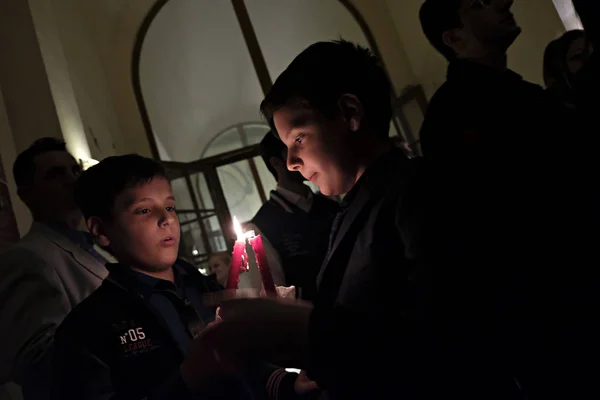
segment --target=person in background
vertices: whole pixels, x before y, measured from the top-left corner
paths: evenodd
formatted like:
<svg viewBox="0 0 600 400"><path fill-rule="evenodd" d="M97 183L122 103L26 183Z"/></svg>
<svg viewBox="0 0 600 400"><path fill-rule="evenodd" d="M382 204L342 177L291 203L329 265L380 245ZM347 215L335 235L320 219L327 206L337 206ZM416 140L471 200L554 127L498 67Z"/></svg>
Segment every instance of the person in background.
<svg viewBox="0 0 600 400"><path fill-rule="evenodd" d="M575 91L575 81L577 74L583 66L589 57L591 49L582 30L573 30L567 32L560 37L550 42L545 51L544 56L544 82L549 93L557 102L565 106L569 111L574 112L576 104Z"/></svg>
<svg viewBox="0 0 600 400"><path fill-rule="evenodd" d="M47 380L49 361L48 352L52 345L55 331L67 314L100 285L107 274L104 264L109 255L95 246L91 235L77 230L81 220L81 213L74 199L74 185L82 168L67 150L64 142L55 138L43 138L36 141L16 158L13 169L19 196L31 211L34 221L28 233L17 243L0 256L0 377L0 383L14 381L22 386L24 397L40 399L47 397Z"/></svg>
<svg viewBox="0 0 600 400"><path fill-rule="evenodd" d="M228 252L213 253L208 260L208 268L209 276L213 276L214 278L221 288L226 288L231 264L231 254ZM260 278L259 271L249 270L242 270L239 276L238 289L249 289L252 291L260 288Z"/></svg>
<svg viewBox="0 0 600 400"><path fill-rule="evenodd" d="M458 267L450 269L439 296L448 298L443 315L451 315L443 329L459 363L467 369L473 388L495 388L495 392L480 398L526 396L530 399L565 398L592 398L594 380L585 368L594 363L596 351L591 319L593 298L598 293L596 276L598 230L597 199L593 195L596 170L590 167L590 157L580 156L579 151L565 152L565 140L575 147L594 149L560 106L551 100L540 86L527 82L507 67L507 51L522 32L512 12L513 0L425 0L420 11L421 25L428 40L449 62L447 78L431 99L421 130L421 144L424 157L432 166L444 202L437 233L445 238L443 254L445 261Z"/></svg>
<svg viewBox="0 0 600 400"><path fill-rule="evenodd" d="M211 275L215 275L215 278L219 284L223 287L227 286L226 285L231 262L231 258L230 254L226 252L212 254L208 261L208 269Z"/></svg>
<svg viewBox="0 0 600 400"><path fill-rule="evenodd" d="M110 273L102 285L70 313L56 333L53 357L52 397L56 399L84 398L91 400L112 397L132 399L181 399L197 394L201 398L232 398L236 399L293 396L303 387L301 377L277 367L259 366L249 369L245 379L227 364L219 362L219 355L200 342L191 350L193 338L215 320L215 308L204 305L204 295L221 289L210 285L213 281L203 275L193 266L177 259L180 235L180 228L175 209L175 201L163 167L155 161L138 155L127 155L108 158L86 171L80 178L75 189L77 201L86 219L89 230L101 245L110 246L119 264L107 264Z"/></svg>
<svg viewBox="0 0 600 400"><path fill-rule="evenodd" d="M600 55L598 51L593 51L591 55L577 76L576 89L577 107L584 120L585 126L585 131L596 142L589 148L596 148L598 143L598 139L597 131L598 125L597 114L600 107L600 72ZM587 38L590 46L595 50L600 46L600 4L598 1L582 0L573 0L574 6L581 20Z"/></svg>
<svg viewBox="0 0 600 400"><path fill-rule="evenodd" d="M260 144L261 155L265 164L277 181L276 190L272 191L269 199L255 215L247 229L254 229L263 236L269 263L279 286L295 286L298 297L311 302L315 297L317 276L326 254L331 227L336 214L339 210L339 204L319 194L313 194L310 188L303 183L308 180L297 171L287 169L287 149L284 143L270 131L265 136Z"/></svg>

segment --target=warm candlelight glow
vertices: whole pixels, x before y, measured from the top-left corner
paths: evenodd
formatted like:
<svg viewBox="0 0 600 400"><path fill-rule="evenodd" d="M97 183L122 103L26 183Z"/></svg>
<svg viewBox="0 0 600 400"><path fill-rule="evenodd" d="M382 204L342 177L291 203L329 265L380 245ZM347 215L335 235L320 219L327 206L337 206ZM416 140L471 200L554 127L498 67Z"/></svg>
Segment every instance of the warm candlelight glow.
<svg viewBox="0 0 600 400"><path fill-rule="evenodd" d="M243 232L240 224L235 216L233 218L233 222L234 230L236 234L237 238L236 240L240 242L245 242L246 238Z"/></svg>

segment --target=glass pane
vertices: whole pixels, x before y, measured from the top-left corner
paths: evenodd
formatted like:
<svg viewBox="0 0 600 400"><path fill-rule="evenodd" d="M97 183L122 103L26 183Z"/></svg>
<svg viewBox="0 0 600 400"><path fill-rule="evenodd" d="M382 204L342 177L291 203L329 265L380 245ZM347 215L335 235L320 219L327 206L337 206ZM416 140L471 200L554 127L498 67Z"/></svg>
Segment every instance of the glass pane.
<svg viewBox="0 0 600 400"><path fill-rule="evenodd" d="M315 184L309 181L305 181L304 184L310 188L313 193L320 193L319 187Z"/></svg>
<svg viewBox="0 0 600 400"><path fill-rule="evenodd" d="M238 149L243 147L243 144L237 128L233 128L221 133L210 142L207 147L202 154L202 158L204 158L219 154Z"/></svg>
<svg viewBox="0 0 600 400"><path fill-rule="evenodd" d="M216 134L233 125L257 120L260 102L264 97L245 41L231 1L213 0L169 0L153 20L145 37L140 57L140 83L154 134L162 144L161 156L176 161L188 162L198 160ZM114 4L126 4L122 0Z"/></svg>
<svg viewBox="0 0 600 400"><path fill-rule="evenodd" d="M395 137L399 136L399 134L398 130L397 130L393 120L392 120L390 124L389 137Z"/></svg>
<svg viewBox="0 0 600 400"><path fill-rule="evenodd" d="M403 105L402 111L406 117L409 127L411 133L413 137L407 139L411 142L415 141L419 139L420 130L424 117L423 112L420 107L417 101L411 101Z"/></svg>
<svg viewBox="0 0 600 400"><path fill-rule="evenodd" d="M198 221L196 221L181 227L181 240L180 253L188 260L193 260L193 263L199 256L207 254L203 244L202 233Z"/></svg>
<svg viewBox="0 0 600 400"><path fill-rule="evenodd" d="M176 205L178 209L183 210L190 210L194 209L192 200L191 195L188 189L185 178L181 177L171 181L171 185L173 194L176 200Z"/></svg>
<svg viewBox="0 0 600 400"><path fill-rule="evenodd" d="M265 194L268 199L271 190L275 190L277 183L273 175L267 168L263 161L262 157L254 157L254 161L257 168L258 172L263 188Z"/></svg>
<svg viewBox="0 0 600 400"><path fill-rule="evenodd" d="M192 215L191 217L190 213L183 213L179 212L177 213L180 224L183 224L188 221L192 219Z"/></svg>
<svg viewBox="0 0 600 400"><path fill-rule="evenodd" d="M243 130L246 137L247 144L250 145L259 144L267 133L268 133L270 129L267 125L261 124L248 124L243 126Z"/></svg>
<svg viewBox="0 0 600 400"><path fill-rule="evenodd" d="M227 203L230 212L232 216L236 216L240 222L246 222L250 220L258 210L262 204L258 191L247 160L242 161L230 164L217 168L218 175Z"/></svg>
<svg viewBox="0 0 600 400"><path fill-rule="evenodd" d="M227 245L217 217L214 216L204 220L205 229L206 229L209 242L211 249L211 253L227 251Z"/></svg>
<svg viewBox="0 0 600 400"><path fill-rule="evenodd" d="M340 1L332 0L254 0L245 2L271 77L274 81L296 56L308 46L318 41L329 40L337 40L341 38L367 46L368 42L359 25L347 9Z"/></svg>
<svg viewBox="0 0 600 400"><path fill-rule="evenodd" d="M204 174L200 172L191 175L190 177L195 194L198 200L198 204L201 209L213 209L214 205L206 181Z"/></svg>

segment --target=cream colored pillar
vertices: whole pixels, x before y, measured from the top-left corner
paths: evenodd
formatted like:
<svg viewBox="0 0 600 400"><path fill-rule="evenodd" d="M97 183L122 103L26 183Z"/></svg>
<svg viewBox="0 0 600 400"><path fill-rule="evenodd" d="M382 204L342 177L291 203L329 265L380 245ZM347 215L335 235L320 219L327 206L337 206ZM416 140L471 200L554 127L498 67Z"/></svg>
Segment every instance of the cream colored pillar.
<svg viewBox="0 0 600 400"><path fill-rule="evenodd" d="M514 1L513 12L518 23L522 28L521 35L509 50L508 55L509 68L522 75L525 80L543 85L543 54L548 43L566 31L564 26L552 1L544 0L528 0L526 1Z"/></svg>
<svg viewBox="0 0 600 400"><path fill-rule="evenodd" d="M413 85L419 83L417 77L414 73L403 43L398 33L394 19L393 19L385 0L351 0L351 3L355 6L362 16L369 27L379 48L384 63L389 73L392 83L397 94L400 94L407 85ZM404 1L397 0L400 4Z"/></svg>
<svg viewBox="0 0 600 400"><path fill-rule="evenodd" d="M28 230L31 224L32 220L31 214L23 202L18 198L16 186L12 173L12 167L16 158L17 153L13 136L1 92L0 93L0 156L5 174L6 181L9 191L10 199L20 235L23 236Z"/></svg>
<svg viewBox="0 0 600 400"><path fill-rule="evenodd" d="M18 153L28 147L35 139L46 136L61 138L62 133L54 102L32 19L27 2L22 0L1 0L0 5L0 53L2 57L0 64L0 82L7 114L14 139L15 147Z"/></svg>
<svg viewBox="0 0 600 400"><path fill-rule="evenodd" d="M71 80L69 65L66 60L59 30L54 16L53 3L49 0L28 0L40 48L56 109L57 116L62 130L62 135L66 141L69 152L77 159L87 160L91 158L90 149L88 145Z"/></svg>

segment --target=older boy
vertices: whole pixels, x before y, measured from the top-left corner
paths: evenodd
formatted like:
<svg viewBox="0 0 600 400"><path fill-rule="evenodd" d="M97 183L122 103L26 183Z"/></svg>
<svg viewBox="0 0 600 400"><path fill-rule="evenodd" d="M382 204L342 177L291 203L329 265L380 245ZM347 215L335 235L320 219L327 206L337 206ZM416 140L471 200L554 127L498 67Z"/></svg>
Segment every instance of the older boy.
<svg viewBox="0 0 600 400"><path fill-rule="evenodd" d="M301 53L279 77L261 105L261 111L288 149L287 167L319 186L323 195L346 195L330 236L328 253L318 278L318 289L313 308L304 305L286 304L260 299L237 300L222 306L224 322L208 330L202 338L218 348L222 339L239 331L244 333L237 345L276 347L295 356L299 367L308 366L308 376L329 392L331 398L353 399L402 397L419 391L420 371L427 358L421 351L422 325L419 321L421 272L420 266L421 244L419 233L421 221L419 192L414 177L417 165L391 144L388 134L391 117L390 85L382 66L369 50L345 41L315 43Z"/></svg>

